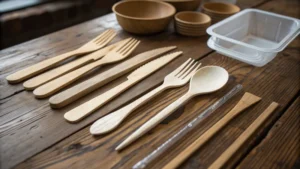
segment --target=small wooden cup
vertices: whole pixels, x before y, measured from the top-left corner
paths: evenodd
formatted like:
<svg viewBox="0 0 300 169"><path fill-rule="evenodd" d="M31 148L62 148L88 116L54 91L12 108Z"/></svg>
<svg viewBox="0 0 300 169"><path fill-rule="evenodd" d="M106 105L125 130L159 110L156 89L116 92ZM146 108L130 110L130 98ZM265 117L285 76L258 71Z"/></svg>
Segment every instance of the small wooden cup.
<svg viewBox="0 0 300 169"><path fill-rule="evenodd" d="M215 23L228 17L240 11L240 8L237 6L233 4L218 2L207 2L209 3L204 3L201 8L202 8L203 12L211 17L213 23Z"/></svg>
<svg viewBox="0 0 300 169"><path fill-rule="evenodd" d="M190 36L201 36L206 34L206 29L210 26L211 22L211 18L207 15L199 12L194 12L187 11L183 12L180 12L175 15L175 28L178 33L183 35Z"/></svg>

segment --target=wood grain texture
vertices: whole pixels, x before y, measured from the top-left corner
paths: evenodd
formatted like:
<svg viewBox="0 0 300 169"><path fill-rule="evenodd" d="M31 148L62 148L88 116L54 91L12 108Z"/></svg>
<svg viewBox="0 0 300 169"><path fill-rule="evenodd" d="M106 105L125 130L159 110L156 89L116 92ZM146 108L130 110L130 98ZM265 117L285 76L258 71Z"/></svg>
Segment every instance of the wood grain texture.
<svg viewBox="0 0 300 169"><path fill-rule="evenodd" d="M101 166L105 168L129 168L147 154L151 152L184 125L234 86L234 81L245 85L245 90L260 96L265 99L254 108L253 112L247 116L240 116L205 147L198 151L185 163L180 167L185 168L206 168L239 136L271 101L276 101L282 106L266 124L267 127L280 115L284 113L283 109L299 92L299 75L299 50L300 44L299 37L295 40L269 64L262 68L256 68L214 53L206 46L207 36L199 38L190 38L174 34L172 28L165 32L147 37L139 37L143 42L133 55L147 50L164 46L172 46L177 45L179 50L183 51L184 55L173 61L166 67L157 72L122 94L91 116L76 125L69 124L63 120L63 113L69 110L75 106L100 94L121 83L126 79L120 78L80 99L61 110L52 110L49 106L47 100L34 100L32 93L24 91L22 85L8 85L4 78L11 73L50 57L75 49L107 28L113 28L118 31L118 36L114 39L117 41L132 36L121 30L112 13L103 17L89 21L49 35L0 51L0 117L1 167L5 169L18 165L16 168L87 168L97 168ZM190 57L199 60L205 65L217 65L225 67L231 74L230 84L223 90L213 95L201 96L194 99L185 106L181 108L133 146L119 154L113 150L117 144L147 120L187 91L187 86L182 88L162 93L160 97L139 108L128 117L120 128L111 134L98 137L94 137L89 134L89 124L96 119L136 98L160 84L165 76ZM209 118L191 135L165 156L155 163L152 167L158 167L162 166L202 133L233 107L238 100L234 98L218 111L216 115ZM294 6L299 6L299 2L294 0L289 1L277 0L268 1L264 0L238 0L239 5L243 7L256 6L262 9L290 16L297 17L300 11ZM241 160L250 149L245 148L240 151L232 161L233 165ZM261 139L257 137L249 143L250 148ZM102 71L96 70L86 78L92 77ZM105 70L115 65L113 65L102 68ZM264 132L259 132L259 137Z"/></svg>
<svg viewBox="0 0 300 169"><path fill-rule="evenodd" d="M281 169L295 168L295 169L300 167L299 158L300 147L299 143L300 137L299 129L300 125L300 116L299 112L300 108L300 97L298 97L287 110L283 115L276 123L268 133L264 140L257 146L253 149L251 151L248 155L237 167L241 169L246 167L250 169L260 168L264 168Z"/></svg>

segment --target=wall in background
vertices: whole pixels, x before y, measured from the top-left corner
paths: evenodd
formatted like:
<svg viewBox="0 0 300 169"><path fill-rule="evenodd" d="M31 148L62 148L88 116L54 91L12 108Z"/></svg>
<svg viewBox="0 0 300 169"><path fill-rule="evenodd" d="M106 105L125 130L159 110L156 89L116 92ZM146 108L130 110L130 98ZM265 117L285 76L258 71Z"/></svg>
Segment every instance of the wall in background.
<svg viewBox="0 0 300 169"><path fill-rule="evenodd" d="M27 41L52 32L89 20L103 15L111 12L111 6L118 0L58 0L50 1L49 0L45 2L38 5L32 6L27 8L23 8L16 11L7 12L1 15L0 18L1 27L0 32L1 33L0 40L0 49L2 49Z"/></svg>

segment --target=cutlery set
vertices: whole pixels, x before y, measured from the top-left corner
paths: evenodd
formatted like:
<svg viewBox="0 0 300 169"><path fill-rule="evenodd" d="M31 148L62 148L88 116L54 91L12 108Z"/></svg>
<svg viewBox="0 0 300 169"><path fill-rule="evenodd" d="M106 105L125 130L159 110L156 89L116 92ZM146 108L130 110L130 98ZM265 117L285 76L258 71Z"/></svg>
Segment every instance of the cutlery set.
<svg viewBox="0 0 300 169"><path fill-rule="evenodd" d="M138 46L139 42L138 40L132 39L128 39L109 52L102 58L101 59L84 66L77 69L64 75L45 84L41 86L34 90L34 95L38 98L42 98L47 97L53 94L63 88L67 86L87 73L95 68L108 64L120 61L120 60L124 59L131 54L132 51Z"/></svg>
<svg viewBox="0 0 300 169"><path fill-rule="evenodd" d="M116 35L115 30L109 29L89 42L77 49L61 55L45 60L9 75L6 79L10 83L17 83L25 81L23 85L26 90L32 90L36 98L45 98L50 96L49 103L52 108L61 108L86 95L117 78L129 73L125 81L103 93L93 98L70 110L64 114L65 120L72 123L78 122L94 112L107 103L128 89L180 56L183 52L179 51L167 53L177 48L174 46L164 47L151 50L129 57L139 44L139 40L132 38L128 38L107 46L106 46ZM200 68L201 64L190 58L166 76L162 84L134 101L102 117L93 123L90 128L91 135L101 135L115 130L126 118L129 114L148 101L168 89L181 87L189 83L189 91L171 104L159 112L135 131L115 148L118 152L128 146L156 126L162 121L173 113L177 109L195 96L216 92L225 86L229 78L229 74L224 68L217 66L205 66ZM242 98L232 110L167 164L164 168L176 168L194 152L202 146L235 117L250 106L258 102L261 98L246 92ZM176 143L179 139L183 137L199 124L203 119L211 114L218 108L242 89L242 85L236 85L232 90L202 113L155 151L136 164L133 168L143 168ZM278 104L273 102L270 107L228 148L216 161L211 168L221 168L238 149L258 128L275 109ZM90 72L103 66L109 64L114 63L122 61L122 62L109 69L73 86L70 85ZM75 56L84 55L86 55L64 64L58 65L62 62ZM70 86L68 89L62 90L68 86Z"/></svg>

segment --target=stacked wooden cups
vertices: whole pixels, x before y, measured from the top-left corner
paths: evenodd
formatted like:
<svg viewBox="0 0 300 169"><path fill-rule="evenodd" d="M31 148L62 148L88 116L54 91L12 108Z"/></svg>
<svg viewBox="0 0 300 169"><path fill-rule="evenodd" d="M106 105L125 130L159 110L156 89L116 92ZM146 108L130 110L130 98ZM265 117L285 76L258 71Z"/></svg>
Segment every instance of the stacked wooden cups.
<svg viewBox="0 0 300 169"><path fill-rule="evenodd" d="M182 35L189 36L201 36L206 34L206 30L211 24L211 18L207 15L203 13L197 12L187 11L183 11L185 12L180 12L175 15L175 28L178 33Z"/></svg>

